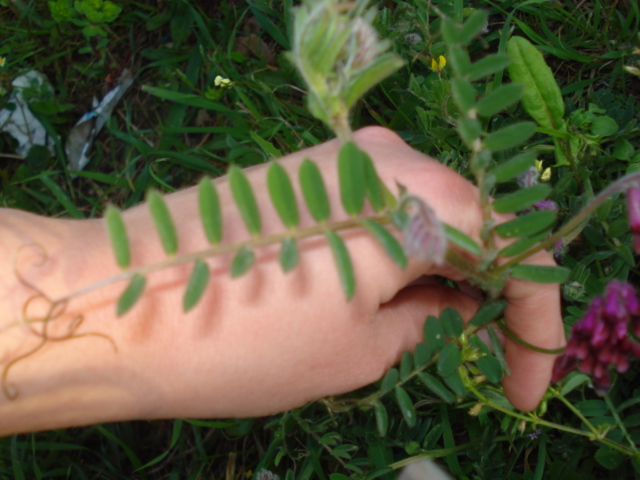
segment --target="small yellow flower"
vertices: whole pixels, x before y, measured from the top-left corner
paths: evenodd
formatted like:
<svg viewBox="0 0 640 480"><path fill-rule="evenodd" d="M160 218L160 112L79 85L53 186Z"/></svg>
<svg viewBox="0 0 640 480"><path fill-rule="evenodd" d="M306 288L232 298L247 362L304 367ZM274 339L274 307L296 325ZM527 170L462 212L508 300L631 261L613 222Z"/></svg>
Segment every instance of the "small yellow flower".
<svg viewBox="0 0 640 480"><path fill-rule="evenodd" d="M0 57L0 68L4 67L6 63L6 58L2 57Z"/></svg>
<svg viewBox="0 0 640 480"><path fill-rule="evenodd" d="M214 79L214 84L216 87L220 87L224 88L232 86L233 82L229 79L223 77L219 75Z"/></svg>
<svg viewBox="0 0 640 480"><path fill-rule="evenodd" d="M547 167L546 169L543 169L543 164L541 160L535 160L535 166L536 170L540 173L540 179L542 182L546 182L550 180L551 176L551 167Z"/></svg>
<svg viewBox="0 0 640 480"><path fill-rule="evenodd" d="M443 55L440 55L437 63L435 59L436 58L432 58L431 63L431 67L433 71L439 73L443 71L447 63L446 59Z"/></svg>

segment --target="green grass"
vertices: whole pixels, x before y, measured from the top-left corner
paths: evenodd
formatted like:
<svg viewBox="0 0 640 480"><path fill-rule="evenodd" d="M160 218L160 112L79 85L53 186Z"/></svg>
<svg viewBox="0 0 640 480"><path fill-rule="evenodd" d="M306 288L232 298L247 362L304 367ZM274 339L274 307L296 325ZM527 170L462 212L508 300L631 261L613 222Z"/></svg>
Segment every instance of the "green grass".
<svg viewBox="0 0 640 480"><path fill-rule="evenodd" d="M185 0L115 2L123 8L116 20L103 25L106 37L87 39L79 25L54 21L46 1L0 1L0 54L7 62L0 70L1 108L5 107L14 77L33 68L47 75L54 89L54 95L35 95L31 108L56 140L54 156L40 147L22 159L13 154L15 141L0 133L0 205L57 217L89 218L101 216L109 202L125 209L142 201L149 187L168 192L197 183L203 174L222 175L230 165L249 166L328 140L333 135L304 109L304 85L283 53L289 46L292 1L196 2ZM0 438L0 478L161 479L248 478L262 467L278 473L284 479L329 479L332 472L360 478L396 478L387 467L417 453L434 452L458 479L617 479L637 476L631 461L617 461L616 456L581 437L545 428L536 440L519 431L517 421L495 413L468 416L469 403L447 406L415 383L404 387L416 401L417 424L409 429L391 395L382 398L390 419L386 437L378 437L373 412L356 409L346 414L330 412L321 402L282 415L254 420L131 422ZM624 72L623 65L640 65L632 50L639 45L640 11L636 2L537 2L480 0L472 6L490 11L488 31L469 48L473 59L505 49L510 32L526 37L542 50L562 90L572 131L584 141L577 176L596 192L626 172L640 169L639 79ZM407 61L407 66L366 96L353 114L353 127L379 123L394 129L410 144L469 177L468 151L455 132L450 94L429 61L446 51L438 32L440 21L424 0L381 0L377 27ZM566 322L576 322L591 295L599 294L612 275L638 283L638 271L627 247L630 239L621 195L603 205L575 244L565 253L564 265L574 269L570 284L563 288ZM136 80L95 142L87 168L71 174L62 151L68 130L90 108L93 95L103 96L113 85L108 80L123 67L132 70ZM609 395L636 443L640 441L638 365L616 382ZM567 166L553 169L551 197L565 217L576 211L589 195ZM547 417L555 422L581 429L580 422L558 402L549 402ZM567 395L574 404L602 407L603 402L585 385ZM592 119L605 116L614 120L618 128L613 134L593 139ZM488 129L528 118L522 107L513 107L493 120ZM468 1L433 2L442 11L461 21ZM555 163L550 140L539 133L528 144L542 147L545 167ZM491 90L507 78L500 74L477 88ZM222 89L213 86L217 75L231 79L233 86ZM608 421L609 413L596 412L594 422ZM357 398L376 390L371 387L353 395Z"/></svg>

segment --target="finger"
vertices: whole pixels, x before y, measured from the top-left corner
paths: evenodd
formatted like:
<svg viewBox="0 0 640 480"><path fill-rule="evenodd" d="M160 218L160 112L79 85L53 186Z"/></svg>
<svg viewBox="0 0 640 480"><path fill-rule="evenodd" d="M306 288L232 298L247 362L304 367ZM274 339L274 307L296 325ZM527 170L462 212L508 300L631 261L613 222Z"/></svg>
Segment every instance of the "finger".
<svg viewBox="0 0 640 480"><path fill-rule="evenodd" d="M505 287L504 294L508 302L505 317L509 329L520 338L533 345L547 349L555 349L565 345L565 339L560 308L560 291L558 285L540 284L511 278ZM520 410L529 411L537 407L549 384L555 356L533 351L510 340L506 341L506 358L511 371L511 376L504 379L504 390L513 405ZM542 265L556 265L548 252L540 252L527 260L527 263Z"/></svg>

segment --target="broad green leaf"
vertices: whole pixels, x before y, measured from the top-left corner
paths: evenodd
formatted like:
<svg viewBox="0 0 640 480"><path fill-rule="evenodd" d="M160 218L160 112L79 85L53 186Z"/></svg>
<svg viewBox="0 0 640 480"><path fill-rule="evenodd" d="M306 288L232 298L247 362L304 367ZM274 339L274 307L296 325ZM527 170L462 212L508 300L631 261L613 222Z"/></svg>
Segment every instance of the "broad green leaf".
<svg viewBox="0 0 640 480"><path fill-rule="evenodd" d="M571 273L570 269L564 267L552 266L545 266L520 264L513 266L510 270L511 277L538 283L565 283L568 279Z"/></svg>
<svg viewBox="0 0 640 480"><path fill-rule="evenodd" d="M465 114L475 106L476 92L473 86L467 81L460 78L456 78L451 81L452 94L455 101L463 114Z"/></svg>
<svg viewBox="0 0 640 480"><path fill-rule="evenodd" d="M562 389L561 387L560 395L564 396L566 395L579 386L583 384L587 384L590 382L590 378L586 374L579 372L572 372L563 382Z"/></svg>
<svg viewBox="0 0 640 480"><path fill-rule="evenodd" d="M349 109L370 89L401 68L405 62L398 56L393 53L386 53L377 58L368 66L360 71L346 86L344 95L346 107Z"/></svg>
<svg viewBox="0 0 640 480"><path fill-rule="evenodd" d="M379 400L374 403L374 409L378 434L381 438L385 436L388 429L388 415L386 409L382 403Z"/></svg>
<svg viewBox="0 0 640 480"><path fill-rule="evenodd" d="M625 454L606 445L601 445L597 451L596 450L595 458L601 466L609 470L614 470L618 468L626 458Z"/></svg>
<svg viewBox="0 0 640 480"><path fill-rule="evenodd" d="M404 389L400 387L396 387L395 391L396 397L397 402L399 406L403 416L407 424L410 428L414 427L416 423L416 414L413 402L408 394Z"/></svg>
<svg viewBox="0 0 640 480"><path fill-rule="evenodd" d="M437 378L432 375L425 372L422 372L417 375L423 383L429 390L440 398L447 403L454 403L456 399L455 395L442 384Z"/></svg>
<svg viewBox="0 0 640 480"><path fill-rule="evenodd" d="M403 248L393 235L380 224L372 220L362 220L361 225L375 237L391 258L397 265L404 269L407 265L407 258Z"/></svg>
<svg viewBox="0 0 640 480"><path fill-rule="evenodd" d="M451 307L447 307L441 312L440 317L440 321L443 327L444 332L446 336L450 338L454 338L458 337L463 334L464 328L464 322L462 318L456 309Z"/></svg>
<svg viewBox="0 0 640 480"><path fill-rule="evenodd" d="M255 259L255 255L252 249L247 246L243 246L235 255L232 261L230 270L232 279L240 276L247 272L252 265Z"/></svg>
<svg viewBox="0 0 640 480"><path fill-rule="evenodd" d="M270 142L261 137L259 134L253 131L249 131L249 134L254 141L261 147L264 152L273 157L278 158L283 156L282 152Z"/></svg>
<svg viewBox="0 0 640 480"><path fill-rule="evenodd" d="M508 70L512 81L519 83L523 86L524 90L521 102L527 113L542 127L559 129L563 126L564 108L564 102L559 88L551 70L547 65L539 50L523 37L514 36L507 43L507 53L511 59Z"/></svg>
<svg viewBox="0 0 640 480"><path fill-rule="evenodd" d="M194 268L190 277L183 299L183 310L186 312L193 308L197 304L205 290L209 280L210 272L209 267L203 260L197 260L195 263Z"/></svg>
<svg viewBox="0 0 640 480"><path fill-rule="evenodd" d="M451 375L442 378L444 384L448 387L457 395L462 398L466 397L467 392L459 370L456 369Z"/></svg>
<svg viewBox="0 0 640 480"><path fill-rule="evenodd" d="M521 85L516 83L502 85L480 99L476 104L476 108L479 115L485 117L489 117L494 115L514 104L520 99L523 93L523 89Z"/></svg>
<svg viewBox="0 0 640 480"><path fill-rule="evenodd" d="M523 237L505 247L499 252L499 256L505 257L509 257L514 256L524 251L534 245L538 243L546 237L547 233L545 232L540 234L527 237Z"/></svg>
<svg viewBox="0 0 640 480"><path fill-rule="evenodd" d="M347 300L350 300L353 296L355 292L355 279L352 265L349 254L343 241L335 232L328 230L325 234L331 248L336 265L338 269L341 284Z"/></svg>
<svg viewBox="0 0 640 480"><path fill-rule="evenodd" d="M474 38L479 35L487 24L488 18L488 13L484 10L478 10L469 17L459 31L457 40L460 45L469 45Z"/></svg>
<svg viewBox="0 0 640 480"><path fill-rule="evenodd" d="M146 278L136 273L131 279L129 284L119 299L117 305L117 315L118 317L123 315L133 307L143 292L146 282Z"/></svg>
<svg viewBox="0 0 640 480"><path fill-rule="evenodd" d="M267 183L269 194L278 214L284 225L288 228L294 228L298 226L299 222L299 216L296 199L290 179L285 169L278 163L273 162L270 166L267 175Z"/></svg>
<svg viewBox="0 0 640 480"><path fill-rule="evenodd" d="M457 130L461 138L465 144L468 148L473 149L474 147L474 142L479 138L482 131L482 126L478 120L463 117L458 120Z"/></svg>
<svg viewBox="0 0 640 480"><path fill-rule="evenodd" d="M552 226L556 219L556 213L553 211L538 211L526 214L508 222L496 226L495 230L497 234L504 238L532 235L542 231Z"/></svg>
<svg viewBox="0 0 640 480"><path fill-rule="evenodd" d="M161 194L155 190L150 190L147 195L147 200L150 212L162 243L164 250L167 255L172 255L176 253L178 248L178 240L175 226L168 209Z"/></svg>
<svg viewBox="0 0 640 480"><path fill-rule="evenodd" d="M608 136L612 135L617 132L619 128L617 123L611 117L605 116L597 116L593 121L591 125L591 132L593 135L604 136Z"/></svg>
<svg viewBox="0 0 640 480"><path fill-rule="evenodd" d="M494 301L482 305L470 321L469 324L476 327L480 327L496 319L501 315L504 310L506 306L506 301Z"/></svg>
<svg viewBox="0 0 640 480"><path fill-rule="evenodd" d="M363 156L365 181L366 185L366 195L373 209L377 212L382 211L385 207L385 193L386 187L381 182L378 176L373 163L367 152L362 152Z"/></svg>
<svg viewBox="0 0 640 480"><path fill-rule="evenodd" d="M105 221L109 237L117 263L121 269L126 269L130 264L130 247L125 225L119 210L112 206L106 208Z"/></svg>
<svg viewBox="0 0 640 480"><path fill-rule="evenodd" d="M461 361L461 351L457 344L453 342L448 342L440 352L437 364L437 372L442 377L446 377L452 374L457 368Z"/></svg>
<svg viewBox="0 0 640 480"><path fill-rule="evenodd" d="M200 181L198 191L198 197L201 220L203 225L203 229L209 242L214 245L219 243L222 238L223 229L222 222L222 216L218 194L214 185L210 179L206 177Z"/></svg>
<svg viewBox="0 0 640 480"><path fill-rule="evenodd" d="M341 199L344 210L351 216L356 216L363 210L366 190L364 165L364 161L362 153L355 143L349 142L343 145L340 150L338 156L338 169Z"/></svg>
<svg viewBox="0 0 640 480"><path fill-rule="evenodd" d="M414 362L416 367L423 367L431 360L432 354L430 346L424 342L420 342L416 347L414 354Z"/></svg>
<svg viewBox="0 0 640 480"><path fill-rule="evenodd" d="M452 66L452 68L457 76L464 77L469 69L471 64L468 53L467 53L466 49L459 47L454 47L449 49L448 63Z"/></svg>
<svg viewBox="0 0 640 480"><path fill-rule="evenodd" d="M261 230L261 219L255 196L252 188L242 170L236 166L232 166L229 170L228 175L231 192L240 212L248 231L253 235L258 235Z"/></svg>
<svg viewBox="0 0 640 480"><path fill-rule="evenodd" d="M432 316L428 316L424 324L423 329L425 343L427 343L431 349L433 353L437 353L443 348L446 339L442 325L438 318Z"/></svg>
<svg viewBox="0 0 640 480"><path fill-rule="evenodd" d="M490 354L486 354L485 356L479 359L475 362L480 370L487 378L490 382L497 383L501 381L503 376L503 372L501 364L497 358Z"/></svg>
<svg viewBox="0 0 640 480"><path fill-rule="evenodd" d="M473 239L462 232L446 224L443 224L445 233L448 241L460 248L475 255L480 256L482 251L479 245Z"/></svg>
<svg viewBox="0 0 640 480"><path fill-rule="evenodd" d="M552 190L548 184L539 184L530 187L522 189L510 194L498 198L492 203L492 207L496 212L501 213L517 212L531 207L548 196Z"/></svg>
<svg viewBox="0 0 640 480"><path fill-rule="evenodd" d="M533 163L536 158L537 151L525 151L511 158L505 162L493 168L488 174L495 177L497 183L504 183L516 177L527 170Z"/></svg>
<svg viewBox="0 0 640 480"><path fill-rule="evenodd" d="M282 243L280 251L280 265L284 272L288 272L294 268L297 264L299 259L299 254L296 242L294 238L286 238Z"/></svg>
<svg viewBox="0 0 640 480"><path fill-rule="evenodd" d="M411 371L413 367L413 359L411 353L406 350L403 354L400 366L400 378L403 382L407 378Z"/></svg>
<svg viewBox="0 0 640 480"><path fill-rule="evenodd" d="M482 140L485 147L493 152L498 152L517 147L536 133L536 125L532 122L520 122L506 127L504 127L488 135Z"/></svg>
<svg viewBox="0 0 640 480"><path fill-rule="evenodd" d="M309 210L316 222L324 222L329 218L330 212L330 206L323 179L318 168L315 163L307 159L300 165L299 178L301 187L305 201Z"/></svg>
<svg viewBox="0 0 640 480"><path fill-rule="evenodd" d="M508 364L506 360L505 353L501 342L494 328L490 326L486 329L488 334L490 343L494 354L500 363L503 371L506 375L511 376L510 370Z"/></svg>
<svg viewBox="0 0 640 480"><path fill-rule="evenodd" d="M509 65L509 55L497 53L489 55L473 63L466 72L462 72L464 77L465 75L467 79L472 82L486 77L504 69Z"/></svg>
<svg viewBox="0 0 640 480"><path fill-rule="evenodd" d="M399 379L399 374L397 369L391 368L386 374L383 379L381 383L380 392L383 393L387 392L395 388L396 384Z"/></svg>

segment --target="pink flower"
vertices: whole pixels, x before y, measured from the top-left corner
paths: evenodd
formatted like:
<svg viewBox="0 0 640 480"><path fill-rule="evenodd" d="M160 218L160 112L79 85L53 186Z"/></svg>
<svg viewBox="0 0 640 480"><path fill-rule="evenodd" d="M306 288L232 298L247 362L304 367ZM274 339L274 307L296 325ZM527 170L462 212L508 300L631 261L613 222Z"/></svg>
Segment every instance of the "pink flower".
<svg viewBox="0 0 640 480"><path fill-rule="evenodd" d="M640 358L640 344L629 336L629 330L635 332L640 329L640 302L634 290L629 284L613 281L608 284L604 297L595 297L584 317L573 326L571 337L564 353L556 359L552 376L552 382L557 382L577 368L584 373L592 375L593 386L601 393L606 392L610 385L610 376L609 367L613 366L620 374L629 369L629 357Z"/></svg>

